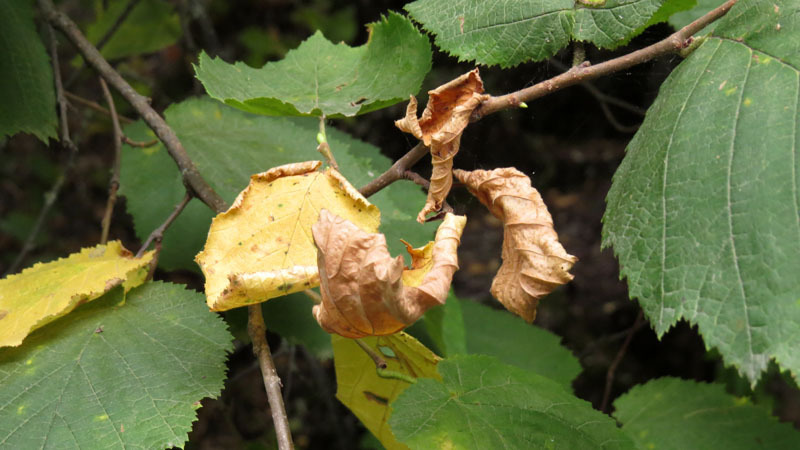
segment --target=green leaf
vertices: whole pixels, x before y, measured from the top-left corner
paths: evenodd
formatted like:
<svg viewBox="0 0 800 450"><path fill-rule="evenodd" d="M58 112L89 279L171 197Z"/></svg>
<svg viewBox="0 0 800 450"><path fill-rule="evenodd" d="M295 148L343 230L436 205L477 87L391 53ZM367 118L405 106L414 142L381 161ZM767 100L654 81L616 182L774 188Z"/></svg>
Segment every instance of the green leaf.
<svg viewBox="0 0 800 450"><path fill-rule="evenodd" d="M33 18L33 3L29 0L7 0L0 3L0 72L0 98L3 104L0 108L0 138L13 135L19 132L31 133L44 142L51 137L55 138L57 125L56 104L53 76L50 60L37 33Z"/></svg>
<svg viewBox="0 0 800 450"><path fill-rule="evenodd" d="M798 137L798 104L800 93L800 5L792 1L766 2L742 0L726 15L713 34L671 74L628 149L626 157L614 177L604 221L603 243L614 247L633 298L638 298L659 337L681 318L698 325L708 347L717 347L728 365L733 364L754 384L772 357L795 374L800 372L800 354L794 350L800 346L800 290L800 221Z"/></svg>
<svg viewBox="0 0 800 450"><path fill-rule="evenodd" d="M441 355L445 357L449 357L458 354L467 354L466 331L462 312L461 301L455 296L451 290L445 303L442 305L434 307L427 311L423 317L423 323L427 334Z"/></svg>
<svg viewBox="0 0 800 450"><path fill-rule="evenodd" d="M561 448L565 449L634 448L630 439L616 428L614 421L600 412L592 409L590 404L574 396L557 383L543 376L504 364L489 356L468 356L461 355L441 361L437 366L442 381L419 379L402 393L392 404L392 414L389 423L396 438L413 449L444 448L473 449L506 448Z"/></svg>
<svg viewBox="0 0 800 450"><path fill-rule="evenodd" d="M630 436L640 449L653 449L722 448L731 450L759 448L780 449L795 449L800 447L800 433L787 423L780 423L764 409L753 405L745 398L737 398L726 393L721 385L700 383L674 378L661 378L633 388L615 402L616 411L615 416L623 425L622 430Z"/></svg>
<svg viewBox="0 0 800 450"><path fill-rule="evenodd" d="M251 174L265 171L272 167L295 162L321 159L316 140L319 124L316 118L281 118L258 116L242 112L207 98L197 98L173 105L165 111L166 119L209 184L230 204L247 185ZM128 211L133 215L137 235L142 239L165 220L184 195L184 190L177 167L161 143L149 148L124 147L121 169L121 195L126 195ZM417 211L425 200L425 195L414 183L399 181L368 199L381 209L381 231L386 234L390 252L394 255L406 254L401 238L418 247L433 238L437 224L418 225L415 220ZM163 268L170 270L179 268L198 270L192 258L204 246L213 213L198 201L192 201L165 234L159 262ZM344 174L353 185L361 186L390 167L391 161L376 148L330 127L327 132L329 143ZM134 140L149 141L155 136L143 123L138 122L125 128L125 133Z"/></svg>
<svg viewBox="0 0 800 450"><path fill-rule="evenodd" d="M181 29L178 15L169 3L161 0L140 0L101 50L101 54L107 59L118 59L128 56L155 52L176 42L181 35ZM97 2L97 20L87 27L86 36L93 44L97 44L114 24L130 2L126 0L116 0L110 2L107 9L103 9L103 3Z"/></svg>
<svg viewBox="0 0 800 450"><path fill-rule="evenodd" d="M569 44L570 40L586 41L603 48L614 48L637 35L665 0L616 0L598 1L598 6L588 6L574 0L535 0L487 2L476 0L453 0L446 2L434 0L419 0L409 4L405 8L415 20L421 23L425 29L435 35L435 42L441 49L463 61L475 61L480 64L490 66L512 67L527 61L538 61L550 57Z"/></svg>
<svg viewBox="0 0 800 450"><path fill-rule="evenodd" d="M571 352L560 344L561 338L543 329L527 323L520 318L504 310L496 310L474 301L460 300L451 294L444 305L429 310L424 317L426 329L436 346L447 358L459 354L481 354L495 357L503 362L538 374L550 378L569 390L572 382L582 370L578 361Z"/></svg>
<svg viewBox="0 0 800 450"><path fill-rule="evenodd" d="M210 96L245 111L266 115L351 116L381 108L408 99L409 95L417 93L424 77L431 68L431 51L429 41L403 16L391 12L385 17L369 26L370 40L360 47L350 47L342 43L334 45L317 32L280 61L268 64L257 70L242 63L230 64L201 53L195 75L202 82Z"/></svg>
<svg viewBox="0 0 800 450"><path fill-rule="evenodd" d="M21 347L0 350L0 445L5 448L102 448L121 447L156 448L180 446L186 441L201 398L219 396L225 376L226 353L232 350L231 337L222 321L206 308L202 295L168 283L152 282L130 291L123 303L120 289L76 310L68 316L34 332Z"/></svg>
<svg viewBox="0 0 800 450"><path fill-rule="evenodd" d="M689 24L722 4L722 0L694 0L691 9L679 12L671 16L668 22L677 29L679 29ZM717 24L717 22L712 22L702 31L712 31Z"/></svg>
<svg viewBox="0 0 800 450"><path fill-rule="evenodd" d="M467 351L472 354L483 354L496 357L503 362L538 374L550 378L569 390L572 382L582 370L579 362L569 350L561 345L560 337L544 329L527 323L522 319L504 310L497 310L473 301L461 301L464 321L467 332Z"/></svg>

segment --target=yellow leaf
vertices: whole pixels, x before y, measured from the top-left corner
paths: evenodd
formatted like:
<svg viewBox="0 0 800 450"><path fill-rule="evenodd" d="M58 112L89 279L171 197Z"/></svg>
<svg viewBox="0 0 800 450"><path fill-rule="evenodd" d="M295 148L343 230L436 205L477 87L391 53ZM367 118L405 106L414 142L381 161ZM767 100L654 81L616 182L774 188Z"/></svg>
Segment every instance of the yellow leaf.
<svg viewBox="0 0 800 450"><path fill-rule="evenodd" d="M320 272L322 302L313 308L313 314L322 328L328 332L351 338L393 334L413 323L429 308L445 303L453 274L458 269L457 249L467 217L447 213L438 229L434 242L418 249L409 249L413 260L411 270L405 270L402 257L391 258L384 234L366 233L345 219L322 210L318 222L312 226L313 237L319 250L318 265Z"/></svg>
<svg viewBox="0 0 800 450"><path fill-rule="evenodd" d="M0 346L18 346L31 331L67 314L81 304L99 297L114 287L122 284L127 291L144 282L154 252L148 252L140 258L136 258L116 240L106 244L84 249L67 257L48 263L40 263L0 281Z"/></svg>
<svg viewBox="0 0 800 450"><path fill-rule="evenodd" d="M195 258L206 276L205 288L208 307L216 312L255 303L318 286L317 252L311 236L311 227L318 219L320 210L324 208L346 218L364 230L374 232L380 224L380 211L362 196L344 177L334 170L317 171L322 162L310 161L280 166L252 176L249 186L241 192L230 209L214 218L205 247Z"/></svg>
<svg viewBox="0 0 800 450"><path fill-rule="evenodd" d="M356 415L361 421L380 441L389 450L408 448L395 439L387 422L391 413L389 405L404 390L410 385L408 381L387 374L394 372L413 378L433 378L442 380L435 367L441 359L415 339L403 331L393 335L360 339L387 363L387 370L380 375L372 358L352 340L338 336L332 336L337 387L336 397Z"/></svg>

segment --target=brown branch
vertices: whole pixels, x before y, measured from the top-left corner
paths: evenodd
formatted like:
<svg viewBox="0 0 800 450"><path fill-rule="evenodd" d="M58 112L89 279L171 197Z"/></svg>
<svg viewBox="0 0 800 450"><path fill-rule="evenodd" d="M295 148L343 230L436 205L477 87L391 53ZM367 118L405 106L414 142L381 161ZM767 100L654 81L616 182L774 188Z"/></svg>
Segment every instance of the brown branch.
<svg viewBox="0 0 800 450"><path fill-rule="evenodd" d="M288 450L293 448L292 438L289 430L289 426L281 392L281 383L272 360L270 349L266 339L266 329L260 304L248 305L248 333L252 339L253 351L259 362L265 387L267 392L271 413L275 428L279 450Z"/></svg>
<svg viewBox="0 0 800 450"><path fill-rule="evenodd" d="M89 108L110 116L110 111L106 108L93 101L77 95L72 93L68 91L63 92L67 98L73 102L80 103ZM134 120L122 115L118 115L118 118L121 123L129 124L134 122Z"/></svg>
<svg viewBox="0 0 800 450"><path fill-rule="evenodd" d="M404 173L413 166L429 152L429 148L425 146L421 141L416 146L399 159L386 171L361 188L359 191L363 196L368 197L376 193L390 184L404 177Z"/></svg>
<svg viewBox="0 0 800 450"><path fill-rule="evenodd" d="M111 175L109 182L109 193L106 205L104 216L101 223L102 230L100 243L104 244L107 242L113 211L117 198L117 194L120 183L120 174L121 148L123 135L118 118L112 95L105 81L100 77L99 82L110 111L113 133L113 137L114 159L112 164Z"/></svg>
<svg viewBox="0 0 800 450"><path fill-rule="evenodd" d="M634 323L629 330L626 338L617 354L607 370L605 388L600 410L606 413L610 413L608 409L611 392L616 371L632 341L633 336L634 336L643 323L643 311L641 308L634 322Z"/></svg>
<svg viewBox="0 0 800 450"><path fill-rule="evenodd" d="M693 41L692 35L702 30L705 26L726 14L738 0L728 0L727 2L657 43L617 58L595 65L581 64L560 75L529 87L509 94L489 98L476 108L471 117L472 121L476 121L486 116L505 109L518 107L521 103L533 100L562 89L576 84L625 69L664 55L679 52L688 47Z"/></svg>
<svg viewBox="0 0 800 450"><path fill-rule="evenodd" d="M403 178L409 180L422 187L427 191L430 189L430 181L415 172L407 169L403 174ZM441 210L439 213L426 219L425 222L430 222L443 219L446 213L452 213L455 211L444 198Z"/></svg>
<svg viewBox="0 0 800 450"><path fill-rule="evenodd" d="M160 243L165 232L177 218L193 197L188 190L179 204L175 207L173 211L160 226L153 230L137 252L136 257L141 257L150 245L153 242Z"/></svg>
<svg viewBox="0 0 800 450"><path fill-rule="evenodd" d="M164 144L172 158L180 169L184 184L201 200L216 212L221 212L227 209L227 204L207 183L203 178L176 135L159 114L151 107L147 98L136 92L102 56L96 48L89 42L70 18L56 9L51 0L38 0L38 4L44 18L67 37L76 47L88 63L133 106L147 124Z"/></svg>
<svg viewBox="0 0 800 450"><path fill-rule="evenodd" d="M48 25L47 29L49 37L49 49L51 56L51 60L58 106L60 135L60 143L69 153L68 158L63 170L58 176L51 188L44 196L44 203L31 230L25 240L20 251L4 273L3 277L16 272L28 254L33 250L35 241L40 232L46 218L56 201L74 164L78 149L76 145L71 141L69 130L67 108L68 104L64 93L57 50L57 42L52 27Z"/></svg>
<svg viewBox="0 0 800 450"><path fill-rule="evenodd" d="M143 148L152 147L160 142L157 138L150 141L145 142L141 142L135 141L124 135L122 137L122 141L126 144L133 147Z"/></svg>

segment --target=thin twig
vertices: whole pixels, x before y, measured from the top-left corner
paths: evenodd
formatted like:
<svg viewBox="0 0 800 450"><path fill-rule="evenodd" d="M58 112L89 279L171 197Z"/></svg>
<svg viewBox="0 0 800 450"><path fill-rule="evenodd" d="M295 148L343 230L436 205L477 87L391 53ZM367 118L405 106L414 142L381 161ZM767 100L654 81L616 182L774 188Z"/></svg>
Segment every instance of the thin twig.
<svg viewBox="0 0 800 450"><path fill-rule="evenodd" d="M153 242L160 243L163 238L163 235L169 227L177 218L193 197L193 196L187 191L180 203L176 206L172 212L162 224L152 231L139 250L136 255L136 257L141 257L150 245Z"/></svg>
<svg viewBox="0 0 800 450"><path fill-rule="evenodd" d="M607 370L605 388L603 398L601 405L601 411L608 413L609 402L614 379L616 371L632 341L632 339L640 327L640 324L643 323L643 311L641 308L634 322L634 323L629 330L626 338L617 354Z"/></svg>
<svg viewBox="0 0 800 450"><path fill-rule="evenodd" d="M67 98L73 102L80 103L89 108L110 116L110 111L106 108L93 101L77 95L68 91L63 92ZM122 115L118 115L118 118L121 123L129 124L134 122L134 120Z"/></svg>
<svg viewBox="0 0 800 450"><path fill-rule="evenodd" d="M180 169L184 184L202 201L215 211L219 213L227 209L227 204L208 184L202 176L184 148L177 136L160 115L151 107L147 98L136 92L102 56L98 50L89 42L70 18L56 9L51 0L38 0L38 4L44 18L65 35L75 46L89 64L132 105L146 123L164 144L172 158Z"/></svg>
<svg viewBox="0 0 800 450"><path fill-rule="evenodd" d="M130 0L125 8L112 25L101 38L96 45L97 50L101 50L107 44L123 23L140 0ZM77 79L85 66L85 61L82 61L78 69L74 71L72 76L65 83L67 87L71 87Z"/></svg>
<svg viewBox="0 0 800 450"><path fill-rule="evenodd" d="M328 143L326 131L325 126L325 116L321 115L319 121L319 131L317 136L318 144L317 151L322 154L327 161L329 165L337 171L339 171L339 168L331 149Z"/></svg>
<svg viewBox="0 0 800 450"><path fill-rule="evenodd" d="M29 253L33 250L35 241L40 232L46 218L56 201L74 164L78 149L71 139L69 131L67 108L68 104L64 93L57 50L57 42L52 27L48 25L49 44L59 115L60 143L69 153L65 166L48 192L44 195L44 203L38 215L34 224L25 240L19 253L4 273L3 277L16 272Z"/></svg>
<svg viewBox="0 0 800 450"><path fill-rule="evenodd" d="M617 58L612 59L596 65L581 64L560 75L529 87L509 94L489 98L473 111L471 120L476 121L486 116L505 109L518 107L522 103L530 101L570 86L616 72L642 63L663 55L675 53L687 48L693 41L692 35L702 30L705 26L726 14L738 0L729 0L725 3L664 39L652 45Z"/></svg>
<svg viewBox="0 0 800 450"><path fill-rule="evenodd" d="M141 142L135 141L124 135L122 137L122 141L126 144L133 147L143 148L152 147L160 142L157 138L150 141L145 142Z"/></svg>
<svg viewBox="0 0 800 450"><path fill-rule="evenodd" d="M646 109L640 107L613 96L606 94L589 81L583 81L579 85L584 88L601 103L607 103L618 107L634 114L644 117L646 113ZM557 60L550 58L549 63L558 69L564 71L568 71L569 67Z"/></svg>
<svg viewBox="0 0 800 450"><path fill-rule="evenodd" d="M113 137L114 159L112 164L111 175L109 182L109 193L106 205L104 216L101 223L102 230L100 243L104 245L107 241L113 212L120 183L120 173L121 149L123 134L119 122L112 96L105 81L101 77L99 81L105 98L110 110L113 133Z"/></svg>
<svg viewBox="0 0 800 450"><path fill-rule="evenodd" d="M363 196L368 197L376 193L390 184L398 180L403 178L405 171L412 167L429 152L429 148L420 141L417 145L410 150L402 157L395 162L390 168L361 188L359 191Z"/></svg>
<svg viewBox="0 0 800 450"><path fill-rule="evenodd" d="M429 190L430 186L430 181L426 179L417 173L410 170L406 170L403 174L403 178L409 180L422 187L427 191ZM425 220L427 222L443 219L445 213L452 213L455 211L444 198L440 213L430 217Z"/></svg>
<svg viewBox="0 0 800 450"><path fill-rule="evenodd" d="M293 448L292 438L281 392L281 383L272 360L269 346L266 340L266 329L260 304L248 305L248 333L252 339L253 351L259 362L263 380L267 393L272 417L274 424L279 450L288 450Z"/></svg>
<svg viewBox="0 0 800 450"><path fill-rule="evenodd" d="M385 369L389 366L384 359L379 355L370 347L361 340L359 339L352 339L373 361L377 369Z"/></svg>

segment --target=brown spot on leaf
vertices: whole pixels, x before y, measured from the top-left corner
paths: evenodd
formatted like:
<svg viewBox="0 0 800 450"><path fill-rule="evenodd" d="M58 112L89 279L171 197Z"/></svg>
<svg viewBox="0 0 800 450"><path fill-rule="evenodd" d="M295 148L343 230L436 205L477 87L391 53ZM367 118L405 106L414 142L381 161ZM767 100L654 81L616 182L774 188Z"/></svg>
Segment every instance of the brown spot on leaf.
<svg viewBox="0 0 800 450"><path fill-rule="evenodd" d="M381 405L382 406L387 406L389 402L387 398L379 396L369 391L363 391L363 393L367 399L367 400L375 402Z"/></svg>
<svg viewBox="0 0 800 450"><path fill-rule="evenodd" d="M0 310L0 320L1 320L9 314L9 311L7 310Z"/></svg>

